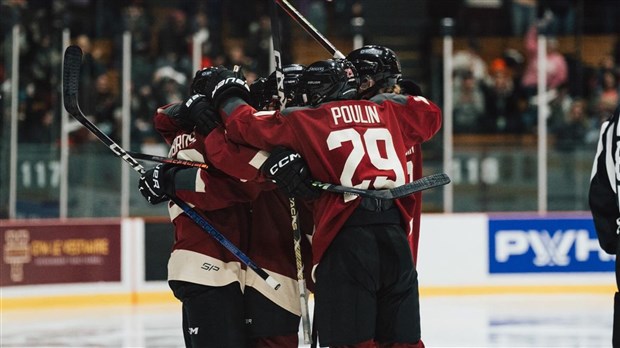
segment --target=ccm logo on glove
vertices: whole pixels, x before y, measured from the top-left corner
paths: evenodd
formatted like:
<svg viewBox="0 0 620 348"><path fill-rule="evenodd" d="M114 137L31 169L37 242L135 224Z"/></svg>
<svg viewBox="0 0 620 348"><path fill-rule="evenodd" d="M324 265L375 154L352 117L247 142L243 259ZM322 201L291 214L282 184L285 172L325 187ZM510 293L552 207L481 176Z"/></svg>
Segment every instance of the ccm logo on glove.
<svg viewBox="0 0 620 348"><path fill-rule="evenodd" d="M273 165L268 170L270 175L275 175L279 170L295 160L301 158L301 155L298 153L291 153L287 156L282 158Z"/></svg>

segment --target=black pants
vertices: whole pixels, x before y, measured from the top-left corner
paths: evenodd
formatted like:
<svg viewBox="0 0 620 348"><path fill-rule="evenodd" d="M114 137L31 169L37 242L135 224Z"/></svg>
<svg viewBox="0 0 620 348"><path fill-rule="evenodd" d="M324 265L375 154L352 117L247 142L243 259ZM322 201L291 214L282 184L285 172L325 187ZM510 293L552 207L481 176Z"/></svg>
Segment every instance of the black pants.
<svg viewBox="0 0 620 348"><path fill-rule="evenodd" d="M319 343L324 346L352 344L373 339L382 343L417 343L421 335L420 329L419 298L417 276L406 234L399 224L380 224L381 225L346 226L341 230L325 253L316 270L315 318L318 331Z"/></svg>
<svg viewBox="0 0 620 348"><path fill-rule="evenodd" d="M252 287L246 287L244 292L245 310L245 319L248 336L252 339L261 337L297 335L299 329L300 317L288 311L274 303Z"/></svg>
<svg viewBox="0 0 620 348"><path fill-rule="evenodd" d="M244 319L244 307L243 294L240 288L240 284L236 282L222 287L213 287L179 281L169 281L170 286L176 298L182 301L184 339L186 348L238 348L247 346Z"/></svg>

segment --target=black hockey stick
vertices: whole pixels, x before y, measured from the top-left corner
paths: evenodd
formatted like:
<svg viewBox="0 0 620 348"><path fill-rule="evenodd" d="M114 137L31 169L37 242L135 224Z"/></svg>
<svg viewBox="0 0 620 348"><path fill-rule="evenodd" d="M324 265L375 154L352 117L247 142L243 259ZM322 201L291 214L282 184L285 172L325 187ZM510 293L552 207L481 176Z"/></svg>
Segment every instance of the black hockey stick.
<svg viewBox="0 0 620 348"><path fill-rule="evenodd" d="M384 189L372 190L349 187L315 181L312 184L317 187L330 192L350 194L377 199L397 199L422 191L444 185L450 183L450 178L444 172L423 177L419 179L401 186L389 189Z"/></svg>
<svg viewBox="0 0 620 348"><path fill-rule="evenodd" d="M303 336L304 343L308 344L312 343L311 332L311 323L309 313L308 300L301 249L301 232L299 224L299 216L295 198L289 196L289 210L291 218L291 225L293 233L293 237L299 295ZM281 47L280 32L280 22L278 12L278 8L274 1L269 1L270 16L271 24L271 34L272 38L275 68L276 86L279 103L279 110L285 109L287 101L284 89L284 78Z"/></svg>
<svg viewBox="0 0 620 348"><path fill-rule="evenodd" d="M312 181L312 185L320 189L330 192L355 195L377 199L395 199L410 195L414 193L445 185L451 182L449 177L444 172L423 177L401 186L389 189L383 189L375 190L350 187L317 181ZM144 160L181 165L191 167L196 167L206 169L210 167L206 164L201 162L188 161L140 153L130 152L125 152L131 157Z"/></svg>
<svg viewBox="0 0 620 348"><path fill-rule="evenodd" d="M81 110L78 103L79 77L82 60L82 49L78 46L69 46L65 51L63 65L63 96L65 109L78 121L84 125L92 133L118 156L131 165L134 170L141 174L145 173L143 166L133 157L104 133L89 120L86 117ZM182 209L193 221L230 251L243 263L254 271L272 287L277 290L281 284L257 265L231 242L211 225L207 221L205 218L183 201L174 196L168 197L171 201Z"/></svg>
<svg viewBox="0 0 620 348"><path fill-rule="evenodd" d="M302 15L300 14L298 10L294 7L286 0L273 0L291 17L311 36L333 56L333 58L345 58L345 56L330 42Z"/></svg>

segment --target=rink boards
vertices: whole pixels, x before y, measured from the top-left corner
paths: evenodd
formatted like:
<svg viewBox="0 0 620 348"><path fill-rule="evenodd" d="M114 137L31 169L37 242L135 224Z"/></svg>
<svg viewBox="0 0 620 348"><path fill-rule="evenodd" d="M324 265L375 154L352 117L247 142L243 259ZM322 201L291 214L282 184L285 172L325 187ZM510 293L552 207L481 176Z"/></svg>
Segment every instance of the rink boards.
<svg viewBox="0 0 620 348"><path fill-rule="evenodd" d="M422 219L418 265L421 296L470 294L549 293L614 293L614 258L600 250L590 215L585 213L549 215L525 214L423 214ZM2 236L2 266L0 272L3 309L47 306L96 305L165 302L175 301L165 283L167 258L172 242L171 224L167 220L149 221L139 218L126 219L0 220L0 232Z"/></svg>

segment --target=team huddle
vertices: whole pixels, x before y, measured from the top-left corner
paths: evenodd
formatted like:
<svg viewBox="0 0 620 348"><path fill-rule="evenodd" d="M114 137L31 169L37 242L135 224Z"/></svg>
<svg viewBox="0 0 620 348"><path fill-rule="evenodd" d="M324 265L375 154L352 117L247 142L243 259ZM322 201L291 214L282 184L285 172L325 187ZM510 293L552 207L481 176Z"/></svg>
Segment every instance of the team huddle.
<svg viewBox="0 0 620 348"><path fill-rule="evenodd" d="M313 180L364 189L382 189L402 186L422 177L421 144L432 138L441 127L441 109L422 96L418 85L402 78L400 64L394 52L384 46L369 45L353 51L344 59L321 60L306 66L293 64L282 67L284 78L279 82L275 72L248 85L241 70L212 66L196 72L188 99L181 103L161 106L153 119L155 127L170 146L170 157L209 164L209 169L160 164L140 177L139 190L152 205L177 197L194 207L219 231L282 285L275 290L208 234L171 201L168 206L176 237L168 263L168 282L176 298L182 302L184 338L186 347L298 347L298 329L302 315L298 268L292 229L300 228L303 275L309 291L315 295L313 330L321 347L422 347L416 262L421 205L420 193L393 200L381 200L323 191L312 185ZM278 97L278 82L282 83L285 99ZM293 213L290 198L296 199Z"/></svg>

